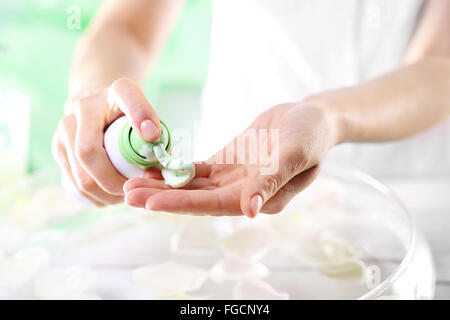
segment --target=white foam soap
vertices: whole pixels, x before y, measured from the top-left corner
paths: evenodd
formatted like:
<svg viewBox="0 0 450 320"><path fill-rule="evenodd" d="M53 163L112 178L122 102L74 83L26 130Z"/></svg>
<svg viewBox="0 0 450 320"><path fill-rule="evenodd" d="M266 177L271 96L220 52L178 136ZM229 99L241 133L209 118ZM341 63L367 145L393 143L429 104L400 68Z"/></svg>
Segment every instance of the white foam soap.
<svg viewBox="0 0 450 320"><path fill-rule="evenodd" d="M127 178L142 177L146 168L161 164L162 168L162 174L166 183L173 188L178 188L182 187L191 181L195 175L195 167L193 163L182 159L176 159L170 156L171 142L170 132L165 124L161 121L161 126L162 130L160 138L154 142L148 142L142 139L132 127L125 116L113 122L107 129L104 136L104 147L112 163L119 173Z"/></svg>

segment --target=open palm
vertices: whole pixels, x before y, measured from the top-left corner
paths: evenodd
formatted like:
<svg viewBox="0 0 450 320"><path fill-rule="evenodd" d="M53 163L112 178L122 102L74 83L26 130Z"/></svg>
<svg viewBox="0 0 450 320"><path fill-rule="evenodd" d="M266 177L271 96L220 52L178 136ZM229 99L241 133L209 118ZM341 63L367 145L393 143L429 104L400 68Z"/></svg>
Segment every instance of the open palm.
<svg viewBox="0 0 450 320"><path fill-rule="evenodd" d="M253 218L258 212L271 213L280 212L289 201L312 182L318 173L320 163L335 141L332 128L324 108L312 103L303 104L285 104L276 106L261 114L242 134L231 141L229 145L213 156L208 161L196 164L196 177L182 189L173 189L166 185L159 171L154 169L148 170L143 178L128 179L124 187L126 201L130 206L142 207L149 210L204 215L246 215ZM273 141L273 135L269 133L263 137L258 136L258 149L252 148L249 144L245 145L244 157L237 152L238 138L248 139L252 130L259 136L262 132L277 132L277 140ZM266 174L269 165L273 167L273 161L276 161L276 171ZM256 162L248 161L257 151ZM233 155L229 155L229 150L234 150ZM261 159L270 159L269 164Z"/></svg>

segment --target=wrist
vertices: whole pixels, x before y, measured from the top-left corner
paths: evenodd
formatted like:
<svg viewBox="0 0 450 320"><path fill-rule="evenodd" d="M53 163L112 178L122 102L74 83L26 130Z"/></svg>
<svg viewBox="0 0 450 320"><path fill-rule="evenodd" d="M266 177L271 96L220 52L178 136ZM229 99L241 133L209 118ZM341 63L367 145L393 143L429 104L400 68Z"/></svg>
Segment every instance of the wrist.
<svg viewBox="0 0 450 320"><path fill-rule="evenodd" d="M100 70L94 70L94 68L90 68L88 65L84 70L80 71L78 67L73 68L71 76L69 80L69 86L68 90L69 100L79 100L91 96L95 95L99 93L108 88L117 79L123 77L119 74L108 72L103 72Z"/></svg>
<svg viewBox="0 0 450 320"><path fill-rule="evenodd" d="M343 89L341 90L329 91L310 96L305 101L317 104L322 109L328 120L329 126L334 138L334 145L336 145L347 142L353 142L358 141L361 131L357 124L359 122L354 120L355 116L351 114L352 108L348 98L346 100L347 93Z"/></svg>
<svg viewBox="0 0 450 320"><path fill-rule="evenodd" d="M337 92L326 92L310 96L303 101L307 103L315 105L317 107L322 111L327 123L332 140L332 146L351 141L355 141L356 131L349 116L346 112L347 108L345 102L342 100Z"/></svg>

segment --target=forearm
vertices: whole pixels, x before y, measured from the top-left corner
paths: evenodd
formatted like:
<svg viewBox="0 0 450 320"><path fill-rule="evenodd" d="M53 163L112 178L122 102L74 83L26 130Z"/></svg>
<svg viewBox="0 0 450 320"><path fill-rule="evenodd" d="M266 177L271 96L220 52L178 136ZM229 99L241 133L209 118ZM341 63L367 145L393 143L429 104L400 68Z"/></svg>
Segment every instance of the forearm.
<svg viewBox="0 0 450 320"><path fill-rule="evenodd" d="M450 58L443 57L425 59L376 79L357 86L323 93L310 98L323 104L330 116L335 127L337 143L347 142L378 141L396 140L410 136L423 131L447 119L450 114Z"/></svg>
<svg viewBox="0 0 450 320"><path fill-rule="evenodd" d="M150 61L145 52L139 45L135 39L125 30L119 27L107 26L109 27L93 33L87 34L81 41L76 50L72 67L69 84L69 94L70 98L87 96L110 85L113 81L121 77L127 77L137 82L141 82Z"/></svg>
<svg viewBox="0 0 450 320"><path fill-rule="evenodd" d="M120 77L126 77L140 83L144 78L149 66L155 61L164 44L165 40L183 5L183 0L118 0L114 1L105 1L93 20L88 30L81 40L76 49L69 82L69 98L85 96L104 88Z"/></svg>
<svg viewBox="0 0 450 320"><path fill-rule="evenodd" d="M400 139L416 134L436 125L448 118L450 111L450 41L448 35L450 31L450 2L443 0L428 0L415 33L404 58L403 64L396 70L386 75L354 87L325 93L319 96L329 108L329 113L335 124L337 142L360 141L384 141Z"/></svg>

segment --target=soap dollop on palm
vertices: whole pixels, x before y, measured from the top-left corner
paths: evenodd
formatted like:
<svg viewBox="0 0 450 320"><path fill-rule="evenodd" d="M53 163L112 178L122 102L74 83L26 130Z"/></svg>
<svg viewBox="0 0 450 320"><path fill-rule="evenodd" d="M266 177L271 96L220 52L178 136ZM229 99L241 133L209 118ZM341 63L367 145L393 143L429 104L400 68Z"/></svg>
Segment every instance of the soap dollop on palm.
<svg viewBox="0 0 450 320"><path fill-rule="evenodd" d="M162 167L161 172L166 184L174 188L178 188L182 187L188 183L194 178L195 174L195 167L193 163L179 158L174 158L169 155L165 148L163 144L157 144L153 149L154 154L158 160Z"/></svg>

